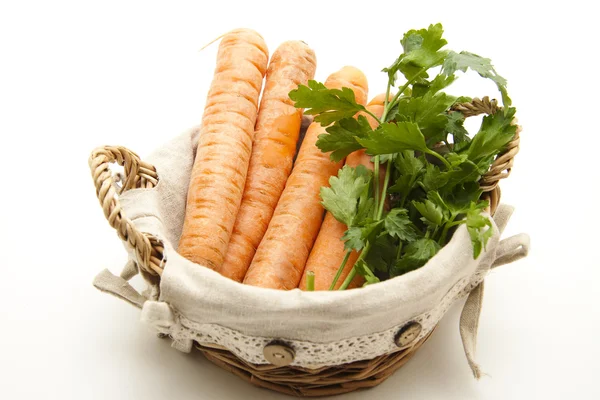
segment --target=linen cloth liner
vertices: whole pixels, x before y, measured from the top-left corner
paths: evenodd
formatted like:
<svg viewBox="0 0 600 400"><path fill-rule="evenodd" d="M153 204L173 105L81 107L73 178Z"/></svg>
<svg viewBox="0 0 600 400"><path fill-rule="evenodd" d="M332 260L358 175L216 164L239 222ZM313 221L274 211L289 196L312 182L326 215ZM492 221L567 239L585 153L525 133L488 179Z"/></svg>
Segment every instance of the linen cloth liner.
<svg viewBox="0 0 600 400"><path fill-rule="evenodd" d="M128 248L129 261L121 277L116 277L106 270L100 273L93 284L101 290L113 294L143 309L142 318L162 333L172 335L175 348L190 352L193 339L208 344L233 343L241 337L253 339L228 349L248 362L268 363L262 356L262 345L273 339L285 340L297 350L293 365L316 367L362 360L398 350L388 336L407 323L421 317L428 317L419 338L428 334L452 303L471 292L461 315L460 330L467 359L475 376L480 377L481 371L474 361L475 343L483 291L482 280L491 268L525 257L529 248L529 238L522 234L500 241L500 235L514 209L501 204L492 220L493 234L486 248L477 260L473 260L471 243L466 227L462 224L445 247L423 267L402 276L356 290L329 292L280 291L243 285L223 277L216 272L193 263L179 255L176 250L184 219L188 184L195 153L198 128L194 128L175 138L146 159L157 168L159 184L153 189L132 189L121 195L120 200L124 213L140 231L152 234L163 241L167 263L158 288L150 283L142 296L126 282L136 273L134 252ZM341 359L329 350L335 345L340 348L354 342L362 344ZM305 346L312 357L319 353L317 362L301 352Z"/></svg>

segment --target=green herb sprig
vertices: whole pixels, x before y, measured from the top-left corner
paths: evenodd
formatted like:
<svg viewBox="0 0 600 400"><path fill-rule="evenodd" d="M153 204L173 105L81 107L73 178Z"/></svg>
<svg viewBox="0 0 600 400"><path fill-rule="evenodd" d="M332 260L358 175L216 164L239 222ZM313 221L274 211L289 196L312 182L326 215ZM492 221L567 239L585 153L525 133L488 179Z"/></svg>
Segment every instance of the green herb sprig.
<svg viewBox="0 0 600 400"><path fill-rule="evenodd" d="M448 242L453 231L458 225L465 224L471 238L474 259L479 256L492 235L492 224L483 213L489 203L480 199L482 192L478 181L489 169L494 159L514 137L517 128L511 124L516 111L507 92L506 81L494 69L490 60L469 52L456 52L443 49L446 45L441 24L434 24L425 29L407 31L401 41L403 51L389 67L383 69L388 78L383 114L379 119L356 101L351 89L329 89L314 80L289 93L297 108L302 108L326 128L327 134L320 135L316 145L334 161L340 161L352 152L362 149L373 156L374 173L362 166L354 168L345 165L329 182L330 186L321 188L322 205L349 228L343 236L347 253L330 288L334 288L352 250L362 252L340 289L346 289L357 273L364 277L366 285L409 272L422 266ZM457 72L471 70L494 82L501 94L504 111L484 117L479 131L471 139L463 125L465 116L452 110L453 105L471 99L448 95L442 91L457 79ZM373 130L364 116L354 117L360 111L370 114L380 124ZM380 188L379 169L385 163L385 177ZM433 68L439 69L439 73L429 78ZM403 82L399 85L399 75L403 76Z"/></svg>

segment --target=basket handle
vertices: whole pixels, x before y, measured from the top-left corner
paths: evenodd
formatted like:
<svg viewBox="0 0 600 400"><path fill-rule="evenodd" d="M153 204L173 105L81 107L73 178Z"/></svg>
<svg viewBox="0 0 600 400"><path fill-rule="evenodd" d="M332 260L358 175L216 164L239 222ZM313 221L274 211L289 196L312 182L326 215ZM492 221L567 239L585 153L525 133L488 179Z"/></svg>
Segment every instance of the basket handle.
<svg viewBox="0 0 600 400"><path fill-rule="evenodd" d="M123 147L117 146L106 146L95 149L90 155L89 164L96 190L96 194L102 207L104 214L110 225L116 230L119 237L131 246L135 252L138 265L145 278L155 281L162 273L164 263L162 242L152 235L139 231L132 222L122 212L118 196L128 190L135 188L152 188L158 184L158 176L154 166L141 160L137 154ZM111 163L116 163L124 168L123 174L113 174L109 167Z"/></svg>
<svg viewBox="0 0 600 400"><path fill-rule="evenodd" d="M509 142L505 151L497 156L487 173L482 176L479 182L485 196L490 202L491 215L493 215L499 205L501 194L499 184L500 180L505 179L510 175L514 162L514 158L519 151L521 126L518 125L518 121L515 117L510 124L517 126L513 140ZM490 100L487 95L481 99L475 98L468 102L455 104L451 109L451 111L461 112L466 118L482 114L492 115L502 109L497 103L495 99Z"/></svg>
<svg viewBox="0 0 600 400"><path fill-rule="evenodd" d="M511 124L517 126L516 132L514 138L507 146L506 150L496 157L489 170L480 180L481 188L484 192L488 192L494 189L498 184L501 179L505 179L509 176L514 162L514 158L519 151L521 126L519 126L515 117ZM457 104L452 107L452 110L461 112L466 118L472 116L483 114L492 115L502 109L497 103L495 99L490 100L487 95L481 99L475 98L470 102Z"/></svg>

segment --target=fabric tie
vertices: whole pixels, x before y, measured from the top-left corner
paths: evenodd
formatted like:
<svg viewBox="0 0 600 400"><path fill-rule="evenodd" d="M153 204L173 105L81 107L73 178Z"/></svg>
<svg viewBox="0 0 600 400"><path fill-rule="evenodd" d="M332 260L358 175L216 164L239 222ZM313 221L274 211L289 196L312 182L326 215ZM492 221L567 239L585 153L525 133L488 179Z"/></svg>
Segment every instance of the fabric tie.
<svg viewBox="0 0 600 400"><path fill-rule="evenodd" d="M141 309L146 299L143 295L142 295L130 285L127 279L125 279L121 276L117 276L111 273L108 269L103 269L95 278L93 282L94 287L103 292L110 294L128 302L136 307ZM129 273L131 273L131 266L129 262L125 267L123 275L129 279L130 278Z"/></svg>
<svg viewBox="0 0 600 400"><path fill-rule="evenodd" d="M484 289L484 281L481 281L470 293L464 305L460 318L459 329L466 357L473 374L476 379L480 379L483 374L480 367L475 360L475 354L479 321L482 308ZM496 252L496 256L490 267L493 268L518 260L526 256L529 252L530 242L528 235L524 234L519 234L503 240L499 242ZM501 205L494 216L494 220L501 234L502 233L514 209L512 207Z"/></svg>
<svg viewBox="0 0 600 400"><path fill-rule="evenodd" d="M193 341L190 339L184 339L176 337L177 336L172 334L178 332L180 326L179 319L167 303L156 301L146 301L142 307L141 321L156 328L158 332L164 335L169 335L173 340L172 347L182 352L189 353L193 346Z"/></svg>

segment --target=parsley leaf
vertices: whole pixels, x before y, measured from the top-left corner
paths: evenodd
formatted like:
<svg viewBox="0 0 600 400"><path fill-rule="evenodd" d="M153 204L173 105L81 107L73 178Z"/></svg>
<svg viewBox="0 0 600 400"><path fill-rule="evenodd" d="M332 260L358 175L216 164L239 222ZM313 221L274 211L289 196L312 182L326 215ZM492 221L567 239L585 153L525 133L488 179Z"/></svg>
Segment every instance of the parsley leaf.
<svg viewBox="0 0 600 400"><path fill-rule="evenodd" d="M513 107L507 109L505 113L498 112L498 113L484 117L479 132L473 138L468 147L465 151L471 161L477 163L483 159L494 156L502 151L509 142L513 139L516 132L516 126L511 124L516 111Z"/></svg>
<svg viewBox="0 0 600 400"><path fill-rule="evenodd" d="M468 181L478 181L481 175L479 171L478 166L469 160L465 160L465 161L455 166L450 170L442 173L445 177L445 181L444 189L446 192L452 190L455 186Z"/></svg>
<svg viewBox="0 0 600 400"><path fill-rule="evenodd" d="M436 241L428 238L423 238L409 244L406 248L404 256L397 262L392 271L392 276L398 276L418 268L426 264L428 260L437 254L441 247Z"/></svg>
<svg viewBox="0 0 600 400"><path fill-rule="evenodd" d="M305 108L304 114L315 115L315 121L321 123L321 125L326 126L345 118L350 118L360 111L364 111L365 107L357 103L354 92L349 88L345 87L341 89L329 89L323 84L313 80L308 80L308 86L302 85L289 93L290 99L294 101L295 108Z"/></svg>
<svg viewBox="0 0 600 400"><path fill-rule="evenodd" d="M425 191L437 190L443 187L447 183L448 179L447 174L443 174L438 166L428 163L426 166L422 181L422 186Z"/></svg>
<svg viewBox="0 0 600 400"><path fill-rule="evenodd" d="M400 122L396 123L382 123L369 137L356 139L362 146L366 148L368 153L373 155L395 153L407 150L413 150L425 152L429 152L424 137L416 123L412 122Z"/></svg>
<svg viewBox="0 0 600 400"><path fill-rule="evenodd" d="M375 206L374 199L371 195L370 184L363 192L359 198L358 206L355 219L355 224L364 224L371 221L369 219L373 213L373 209Z"/></svg>
<svg viewBox="0 0 600 400"><path fill-rule="evenodd" d="M481 175L479 166L470 161L464 154L448 153L445 158L450 162L451 166L449 170L442 172L437 165L427 164L425 172L422 179L421 186L426 192L438 190L445 193L451 192L456 186L469 181L478 181Z"/></svg>
<svg viewBox="0 0 600 400"><path fill-rule="evenodd" d="M384 220L385 229L391 237L396 237L405 242L410 242L417 239L417 232L416 228L411 221L408 215L408 210L401 208L394 208L386 216Z"/></svg>
<svg viewBox="0 0 600 400"><path fill-rule="evenodd" d="M364 286L371 284L380 282L379 278L376 276L374 274L365 261L359 259L355 264L355 266L357 273L363 276L365 280Z"/></svg>
<svg viewBox="0 0 600 400"><path fill-rule="evenodd" d="M371 172L361 165L354 168L345 165L338 173L338 176L332 176L329 180L330 187L322 187L320 192L322 200L322 205L339 221L349 226L353 225L361 207L365 207L368 200L368 193L371 177Z"/></svg>
<svg viewBox="0 0 600 400"><path fill-rule="evenodd" d="M404 50L404 54L399 63L399 69L405 76L407 80L413 79L418 72L416 69L429 68L440 64L446 56L447 52L439 50L447 44L446 40L442 38L443 30L442 25L438 23L439 24L431 25L427 29L411 30L406 33L401 41Z"/></svg>
<svg viewBox="0 0 600 400"><path fill-rule="evenodd" d="M384 154L380 155L380 164L383 164L390 161L393 162L397 157L397 153L392 153L390 154ZM374 157L373 158L372 156L371 161L374 162Z"/></svg>
<svg viewBox="0 0 600 400"><path fill-rule="evenodd" d="M362 236L362 231L361 227L353 226L354 227L349 227L342 237L342 239L345 243L344 247L347 250L361 250L366 245Z"/></svg>
<svg viewBox="0 0 600 400"><path fill-rule="evenodd" d="M468 210L466 220L467 227L473 247L473 255L475 259L478 258L482 251L486 246L493 233L491 220L482 214L482 210L488 206L488 201L483 201L478 203L473 202L470 209Z"/></svg>
<svg viewBox="0 0 600 400"><path fill-rule="evenodd" d="M426 70L442 63L448 52L439 50L448 43L442 38L443 30L441 23L435 25L430 25L427 29L413 30L407 31L401 41L404 52L388 67L382 70L388 74L389 83L393 86L395 84L397 72L401 72L408 81L414 80L419 81L425 80L428 76Z"/></svg>
<svg viewBox="0 0 600 400"><path fill-rule="evenodd" d="M478 182L476 181L470 181L457 185L450 191L446 191L445 196L445 202L452 213L456 215L467 212L470 207L471 203L476 202L481 197L482 191Z"/></svg>
<svg viewBox="0 0 600 400"><path fill-rule="evenodd" d="M415 156L413 151L405 151L398 154L397 158L395 160L395 165L400 172L405 175L409 175L414 176L418 175L424 168L424 163L420 159Z"/></svg>
<svg viewBox="0 0 600 400"><path fill-rule="evenodd" d="M367 118L361 115L356 119L351 117L342 119L326 129L328 133L319 135L316 145L322 152L331 152L330 157L333 161L340 161L351 153L363 147L358 143L356 138L365 138L372 130L368 122Z"/></svg>
<svg viewBox="0 0 600 400"><path fill-rule="evenodd" d="M437 206L442 212L444 219L446 219L450 216L448 215L451 210L451 209L448 204L444 201L440 195L440 193L436 191L429 191L427 194L427 199Z"/></svg>
<svg viewBox="0 0 600 400"><path fill-rule="evenodd" d="M445 127L445 131L453 135L453 141L454 145L453 150L458 152L471 140L468 135L468 131L464 127L464 122L465 118L463 114L459 112L450 112L446 114L447 119Z"/></svg>
<svg viewBox="0 0 600 400"><path fill-rule="evenodd" d="M419 97L424 95L428 93L432 95L438 92L451 84L455 81L456 77L452 75L447 76L442 74L438 74L432 81L428 81L424 80L420 82L416 82L413 86L412 91L412 97Z"/></svg>
<svg viewBox="0 0 600 400"><path fill-rule="evenodd" d="M373 241L371 245L371 249L366 256L364 260L371 269L381 271L386 273L395 262L397 251L396 245L392 237L388 235L382 234Z"/></svg>
<svg viewBox="0 0 600 400"><path fill-rule="evenodd" d="M446 154L446 159L448 160L452 167L458 167L462 164L468 160L468 158L466 154L460 154L453 152L451 152Z"/></svg>
<svg viewBox="0 0 600 400"><path fill-rule="evenodd" d="M458 53L450 51L447 55L443 65L443 73L450 76L459 70L465 73L469 68L476 72L481 76L492 80L497 86L502 96L504 106L509 107L512 102L507 93L506 85L507 83L506 79L497 74L491 63L491 60L469 52L465 51Z"/></svg>
<svg viewBox="0 0 600 400"><path fill-rule="evenodd" d="M380 220L376 221L370 221L365 223L360 226L355 226L349 227L347 231L344 234L342 238L345 242L345 249L349 250L353 249L358 251L365 247L367 241L373 241L380 232L384 224L384 220Z"/></svg>
<svg viewBox="0 0 600 400"><path fill-rule="evenodd" d="M424 202L413 201L412 203L417 210L422 216L421 220L427 224L435 226L438 225L442 225L446 218L444 211L441 207L427 198Z"/></svg>
<svg viewBox="0 0 600 400"><path fill-rule="evenodd" d="M401 101L398 105L398 109L396 117L396 121L408 121L417 123L419 127L423 132L426 138L433 136L430 132L436 132L445 127L447 123L447 119L443 113L455 102L456 98L448 95L442 92L434 94L428 93L420 97L412 97L407 99L407 101Z"/></svg>
<svg viewBox="0 0 600 400"><path fill-rule="evenodd" d="M418 181L424 168L424 163L418 158L414 156L414 152L410 151L405 151L398 154L394 162L396 169L400 172L400 176L393 185L388 188L389 193L400 193L406 197L412 189L413 185Z"/></svg>

